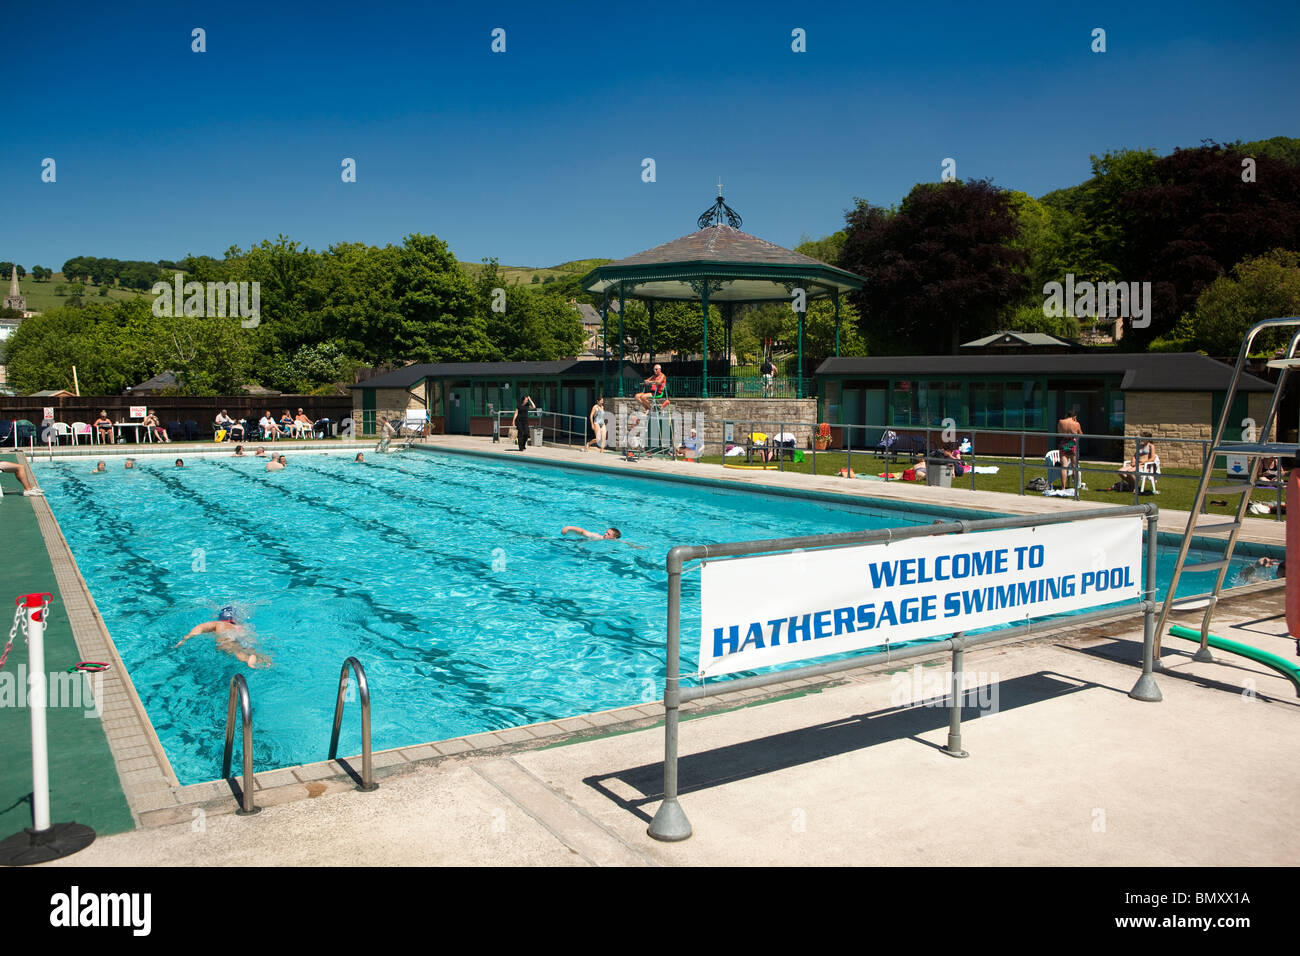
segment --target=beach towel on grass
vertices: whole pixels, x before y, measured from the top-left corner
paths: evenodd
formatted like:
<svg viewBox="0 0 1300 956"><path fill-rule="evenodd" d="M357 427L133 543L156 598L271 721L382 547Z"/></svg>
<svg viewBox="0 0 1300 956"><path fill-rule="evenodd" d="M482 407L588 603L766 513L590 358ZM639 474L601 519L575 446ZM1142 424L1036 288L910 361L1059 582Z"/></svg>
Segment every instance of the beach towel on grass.
<svg viewBox="0 0 1300 956"><path fill-rule="evenodd" d="M975 466L973 469L974 474L980 475L983 474L997 474L999 470L999 466Z"/></svg>
<svg viewBox="0 0 1300 956"><path fill-rule="evenodd" d="M1056 497L1076 497L1076 490L1073 488L1067 488L1065 489L1050 489L1043 492L1043 496Z"/></svg>

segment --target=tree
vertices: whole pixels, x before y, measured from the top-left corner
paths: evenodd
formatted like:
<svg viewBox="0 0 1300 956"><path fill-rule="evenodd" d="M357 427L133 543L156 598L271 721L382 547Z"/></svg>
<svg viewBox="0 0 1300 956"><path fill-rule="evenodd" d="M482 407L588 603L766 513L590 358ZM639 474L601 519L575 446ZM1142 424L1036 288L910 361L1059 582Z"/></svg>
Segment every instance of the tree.
<svg viewBox="0 0 1300 956"><path fill-rule="evenodd" d="M842 254L847 235L846 230L841 230L815 241L806 235L802 236L799 243L794 247L794 251L831 265L837 265Z"/></svg>
<svg viewBox="0 0 1300 956"><path fill-rule="evenodd" d="M860 329L868 345L874 339L922 352L955 351L962 340L993 330L1009 305L1023 298L1028 287L1024 272L1030 256L1010 244L1019 238L1019 224L1007 194L986 181L973 181L916 185L895 213L860 200L846 216L848 226L841 266L867 278L864 288L848 296L860 316Z"/></svg>
<svg viewBox="0 0 1300 956"><path fill-rule="evenodd" d="M1125 229L1123 276L1128 281L1152 281L1152 313L1149 327L1135 330L1125 339L1139 347L1172 328L1178 317L1193 310L1201 293L1236 264L1276 248L1300 249L1300 167L1266 156L1256 157L1254 181L1243 180L1242 155L1233 149L1211 143L1195 149L1179 149L1153 163L1154 184L1126 192L1118 202Z"/></svg>
<svg viewBox="0 0 1300 956"><path fill-rule="evenodd" d="M0 277L7 283L11 277L15 268L15 263L5 261L0 263ZM23 278L28 274L23 266L19 264L16 267L18 277ZM7 284L5 288L7 291Z"/></svg>
<svg viewBox="0 0 1300 956"><path fill-rule="evenodd" d="M1300 253L1277 248L1263 255L1245 260L1235 266L1230 276L1222 276L1209 285L1198 297L1192 319L1194 347L1213 355L1228 356L1237 354L1248 329L1256 322L1267 318L1300 315ZM1263 332L1256 340L1256 350L1268 352L1286 345L1293 330L1282 329Z"/></svg>
<svg viewBox="0 0 1300 956"><path fill-rule="evenodd" d="M38 282L49 281L52 275L52 271L42 266L37 265L32 268L32 273L34 280Z"/></svg>
<svg viewBox="0 0 1300 956"><path fill-rule="evenodd" d="M158 337L148 302L142 298L116 303L93 302L83 308L65 307L33 316L19 325L9 340L8 371L14 386L23 393L48 388L70 388L72 384L71 366L76 366L82 391L87 394L117 394L158 371L149 360L150 342Z"/></svg>
<svg viewBox="0 0 1300 956"><path fill-rule="evenodd" d="M391 341L391 356L422 362L450 362L481 361L490 357L492 350L481 315L477 312L468 281L444 242L432 236L413 234L406 237L398 253L393 289L401 319Z"/></svg>

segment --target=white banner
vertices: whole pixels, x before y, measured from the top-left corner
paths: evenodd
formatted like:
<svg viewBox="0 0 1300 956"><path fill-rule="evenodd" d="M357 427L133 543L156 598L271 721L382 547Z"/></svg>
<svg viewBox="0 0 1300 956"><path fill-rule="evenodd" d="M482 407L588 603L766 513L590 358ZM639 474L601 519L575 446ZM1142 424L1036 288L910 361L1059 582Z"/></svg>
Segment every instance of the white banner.
<svg viewBox="0 0 1300 956"><path fill-rule="evenodd" d="M701 617L700 676L713 676L911 640L943 636L1137 598L1142 580L1142 521L1140 517L1088 519L1064 524L908 539L900 542L707 561L701 569Z"/></svg>
<svg viewBox="0 0 1300 956"><path fill-rule="evenodd" d="M147 414L147 406L129 406L129 417L141 419L145 418Z"/></svg>

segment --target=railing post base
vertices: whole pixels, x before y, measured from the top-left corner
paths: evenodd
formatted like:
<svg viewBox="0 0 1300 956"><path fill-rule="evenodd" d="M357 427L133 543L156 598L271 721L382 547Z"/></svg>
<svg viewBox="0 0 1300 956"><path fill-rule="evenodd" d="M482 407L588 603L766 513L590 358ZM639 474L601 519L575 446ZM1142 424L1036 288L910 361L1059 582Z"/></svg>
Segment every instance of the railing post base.
<svg viewBox="0 0 1300 956"><path fill-rule="evenodd" d="M1213 655L1207 647L1201 647L1193 654L1192 661L1200 663L1215 663L1215 659Z"/></svg>
<svg viewBox="0 0 1300 956"><path fill-rule="evenodd" d="M96 838L95 831L90 827L74 822L53 824L44 830L26 828L21 832L0 841L0 865L11 866L38 864L68 856L88 847Z"/></svg>
<svg viewBox="0 0 1300 956"><path fill-rule="evenodd" d="M680 842L689 838L693 831L690 823L676 798L668 798L661 804L647 830L648 835L657 840L664 842Z"/></svg>
<svg viewBox="0 0 1300 956"><path fill-rule="evenodd" d="M1152 674L1144 672L1138 679L1128 696L1133 699L1145 702L1160 702L1163 698Z"/></svg>
<svg viewBox="0 0 1300 956"><path fill-rule="evenodd" d="M359 792L372 792L379 789L379 784L373 781L368 784L358 784L355 789Z"/></svg>
<svg viewBox="0 0 1300 956"><path fill-rule="evenodd" d="M248 816L257 814L262 812L263 807L255 805L252 809L244 809L242 806L235 811L237 816Z"/></svg>

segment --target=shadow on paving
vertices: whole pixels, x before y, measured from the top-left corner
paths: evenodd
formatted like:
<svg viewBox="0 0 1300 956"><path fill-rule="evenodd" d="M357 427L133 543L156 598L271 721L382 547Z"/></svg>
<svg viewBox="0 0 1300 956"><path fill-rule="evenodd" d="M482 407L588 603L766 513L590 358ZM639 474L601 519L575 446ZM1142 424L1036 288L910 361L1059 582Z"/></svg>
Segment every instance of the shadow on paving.
<svg viewBox="0 0 1300 956"><path fill-rule="evenodd" d="M679 757L679 794L687 794L907 738L939 750L943 748L920 738L920 735L949 727L950 695L927 698L923 701L846 718ZM1113 689L1071 677L1040 672L965 690L962 697L962 722L1094 688ZM658 762L611 773L587 777L583 782L614 803L649 823L651 816L640 807L663 800L663 763ZM629 799L616 795L608 785L614 780L641 793L642 797ZM689 741L693 724L683 721L679 736ZM991 696L990 688L996 688L996 696Z"/></svg>
<svg viewBox="0 0 1300 956"><path fill-rule="evenodd" d="M1242 695L1249 685L1222 680L1177 668L1193 663L1192 652L1181 647L1175 648L1166 644L1162 649L1162 667L1156 669L1154 674L1157 685L1169 679L1191 683L1209 689ZM1056 645L1058 649L1109 661L1139 665L1142 644L1121 640L1115 640L1110 643L1081 647L1064 644ZM1222 668L1221 673L1226 679L1238 675L1243 682L1259 676L1258 667L1263 667L1285 680L1284 675L1264 665L1251 662L1223 650L1211 649L1217 667ZM1300 700L1290 696L1274 696L1250 687L1251 695L1263 702L1300 706ZM1191 642L1186 642L1188 648L1193 646Z"/></svg>

